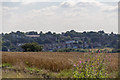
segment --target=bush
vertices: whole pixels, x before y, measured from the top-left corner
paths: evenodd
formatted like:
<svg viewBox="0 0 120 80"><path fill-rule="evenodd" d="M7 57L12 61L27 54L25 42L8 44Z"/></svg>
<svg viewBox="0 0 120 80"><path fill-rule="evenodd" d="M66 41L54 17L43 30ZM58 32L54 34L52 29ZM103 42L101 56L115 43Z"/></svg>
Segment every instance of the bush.
<svg viewBox="0 0 120 80"><path fill-rule="evenodd" d="M114 49L113 48L112 53L120 53L120 49Z"/></svg>
<svg viewBox="0 0 120 80"><path fill-rule="evenodd" d="M7 47L5 46L3 46L2 49L2 51L8 51Z"/></svg>
<svg viewBox="0 0 120 80"><path fill-rule="evenodd" d="M22 48L24 52L35 52L42 51L42 46L41 46L37 43L27 43L21 46L21 48Z"/></svg>
<svg viewBox="0 0 120 80"><path fill-rule="evenodd" d="M105 65L108 65L104 63L108 60L105 60L105 55L103 53L93 54L95 53L90 53L85 55L87 56L84 58L86 58L83 62L83 60L78 61L80 62L76 64L74 64L73 75L74 78L107 78L108 77L107 70L106 71L107 66Z"/></svg>

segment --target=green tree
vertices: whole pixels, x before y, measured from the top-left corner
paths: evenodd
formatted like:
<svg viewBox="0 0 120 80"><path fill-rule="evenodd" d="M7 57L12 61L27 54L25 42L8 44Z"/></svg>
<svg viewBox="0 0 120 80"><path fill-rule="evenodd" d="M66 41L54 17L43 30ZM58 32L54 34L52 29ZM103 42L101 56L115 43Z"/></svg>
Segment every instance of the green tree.
<svg viewBox="0 0 120 80"><path fill-rule="evenodd" d="M3 46L2 49L2 51L8 51L7 47L5 46Z"/></svg>
<svg viewBox="0 0 120 80"><path fill-rule="evenodd" d="M28 35L38 35L38 33L34 31L30 31L30 32L25 33Z"/></svg>
<svg viewBox="0 0 120 80"><path fill-rule="evenodd" d="M22 48L24 52L37 52L42 51L42 45L41 47L38 43L32 42L34 43L27 43L21 46L21 48Z"/></svg>

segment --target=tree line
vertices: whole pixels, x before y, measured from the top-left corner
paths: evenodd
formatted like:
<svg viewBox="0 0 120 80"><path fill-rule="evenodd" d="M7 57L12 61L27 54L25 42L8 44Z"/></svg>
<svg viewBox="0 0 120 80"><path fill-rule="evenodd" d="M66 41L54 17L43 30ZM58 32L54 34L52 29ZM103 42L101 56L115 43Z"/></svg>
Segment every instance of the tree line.
<svg viewBox="0 0 120 80"><path fill-rule="evenodd" d="M0 34L2 37L0 41L1 44L2 46L2 51L26 51L26 49L25 48L26 46L33 47L32 49L36 49L36 48L39 50L36 50L36 51L41 51L43 49L44 50L44 46L45 44L52 45L52 44L57 44L59 46L59 44L63 43L64 45L67 41L73 41L74 40L75 42L73 43L73 47L75 44L76 46L83 45L83 47L82 48L88 48L88 49L91 49L91 48L105 48L105 47L108 47L108 48L114 48L115 51L117 49L119 48L119 45L118 44L120 43L120 40L119 37L120 35L118 34L116 34L112 32L111 33L105 33L104 31L98 31L99 32L89 31L89 32L84 31L84 32L77 32L74 30L63 32L61 33L50 32L49 30L48 32L44 33L41 31L39 33L34 31L30 31L30 32L20 32L21 31L11 32L11 33L2 33L2 34ZM39 35L39 37L29 37L25 35ZM84 45L91 45L92 46L84 47ZM29 49L27 48L28 51L33 51L30 48ZM23 45L26 44L26 46L22 46ZM36 47L33 47L33 45L35 46L36 45ZM95 45L99 45L99 46L95 46ZM42 45L42 47L40 46L39 45ZM34 42L36 42L35 44ZM28 43L27 45L26 43ZM38 45L37 44L38 43ZM24 47L24 49L23 48ZM29 44L30 43L30 44ZM21 47L22 46L22 47ZM39 46L39 47L38 46ZM54 51L55 51L55 50Z"/></svg>

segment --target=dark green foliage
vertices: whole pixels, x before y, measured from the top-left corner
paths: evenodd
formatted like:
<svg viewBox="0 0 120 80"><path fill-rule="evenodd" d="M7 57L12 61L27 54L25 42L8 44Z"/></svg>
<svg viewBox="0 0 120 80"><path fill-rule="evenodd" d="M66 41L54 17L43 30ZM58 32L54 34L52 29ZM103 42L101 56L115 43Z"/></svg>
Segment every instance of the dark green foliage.
<svg viewBox="0 0 120 80"><path fill-rule="evenodd" d="M2 51L8 51L7 47L5 46L3 46L2 49Z"/></svg>
<svg viewBox="0 0 120 80"><path fill-rule="evenodd" d="M37 52L42 51L42 46L38 45L39 44L32 42L34 43L27 43L21 46L24 52Z"/></svg>
<svg viewBox="0 0 120 80"><path fill-rule="evenodd" d="M25 33L28 35L37 35L39 33L32 31Z"/></svg>
<svg viewBox="0 0 120 80"><path fill-rule="evenodd" d="M71 52L73 50L69 48L64 48L66 49L61 49L57 51L59 52Z"/></svg>
<svg viewBox="0 0 120 80"><path fill-rule="evenodd" d="M120 49L113 49L112 52L115 53L120 53Z"/></svg>
<svg viewBox="0 0 120 80"><path fill-rule="evenodd" d="M76 51L78 52L80 48L81 49L85 49L98 48L106 48L106 47L110 48L119 49L119 45L118 45L120 41L119 37L120 35L118 34L114 34L112 31L111 34L105 33L104 31L92 32L94 31L86 32L87 31L81 32L77 32L73 30L65 32L63 32L58 34L54 32L55 33L49 32L51 31L44 33L42 31L38 34L38 33L33 31L27 32L26 33L18 31L16 32L7 33L3 34L5 33L0 34L1 36L2 34L2 42L3 40L2 46L6 46L7 48L7 49L14 51L22 51L21 47L20 47L22 44L36 42L39 44L44 46L44 51L48 51L50 50L54 51L58 51L58 50L67 52ZM26 35L39 35L39 37L27 37ZM72 43L65 43L70 41L76 41ZM72 50L67 49L69 48L72 48ZM76 48L75 47L77 47L77 51ZM62 49L65 48L64 50ZM47 45L47 49L46 47ZM61 48L58 48L59 47ZM61 49L63 50L60 50Z"/></svg>

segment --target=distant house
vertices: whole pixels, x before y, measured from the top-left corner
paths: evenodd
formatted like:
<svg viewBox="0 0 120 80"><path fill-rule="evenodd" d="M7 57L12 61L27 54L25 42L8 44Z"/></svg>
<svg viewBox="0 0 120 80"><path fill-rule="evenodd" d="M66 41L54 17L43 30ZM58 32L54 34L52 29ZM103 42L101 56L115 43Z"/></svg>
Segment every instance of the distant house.
<svg viewBox="0 0 120 80"><path fill-rule="evenodd" d="M66 41L65 43L67 44L76 42L73 40L69 40L71 41Z"/></svg>
<svg viewBox="0 0 120 80"><path fill-rule="evenodd" d="M17 43L17 46L21 46L25 43Z"/></svg>
<svg viewBox="0 0 120 80"><path fill-rule="evenodd" d="M28 37L34 38L39 37L41 36L39 35L25 35Z"/></svg>
<svg viewBox="0 0 120 80"><path fill-rule="evenodd" d="M76 49L79 47L75 46L72 48Z"/></svg>

